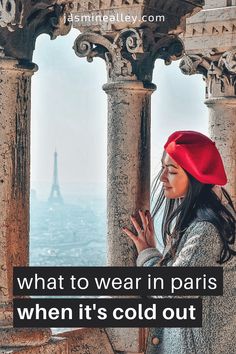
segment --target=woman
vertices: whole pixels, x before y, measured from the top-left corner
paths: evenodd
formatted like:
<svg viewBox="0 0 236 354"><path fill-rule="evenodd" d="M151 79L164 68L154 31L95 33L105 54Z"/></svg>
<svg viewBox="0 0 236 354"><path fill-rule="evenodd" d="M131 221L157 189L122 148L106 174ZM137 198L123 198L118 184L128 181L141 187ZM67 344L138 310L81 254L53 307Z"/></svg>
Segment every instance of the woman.
<svg viewBox="0 0 236 354"><path fill-rule="evenodd" d="M235 273L236 267L234 246L235 242L235 210L232 202L227 192L219 186L225 185L227 181L222 161L214 142L201 133L190 131L177 131L170 136L164 147L164 152L162 160L162 169L154 184L154 196L158 190L159 182L163 184L155 204L152 218L149 211L139 211L141 224L131 215L131 221L135 229L135 233L126 228L122 229L133 241L139 254L137 261L137 266L217 266L221 265L224 269L224 296L203 297L203 328L151 328L148 335L146 354L158 353L169 354L231 354L236 353L236 345L235 330L236 326L235 305L235 288L236 284ZM156 247L153 218L161 210L163 210L162 235L165 247L162 255ZM160 209L164 204L164 209Z"/></svg>

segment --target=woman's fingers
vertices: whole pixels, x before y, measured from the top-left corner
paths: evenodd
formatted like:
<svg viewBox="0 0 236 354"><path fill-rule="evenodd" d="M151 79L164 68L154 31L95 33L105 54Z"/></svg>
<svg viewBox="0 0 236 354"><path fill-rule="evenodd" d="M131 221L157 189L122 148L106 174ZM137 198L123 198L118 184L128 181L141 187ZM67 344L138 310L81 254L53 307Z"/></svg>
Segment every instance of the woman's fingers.
<svg viewBox="0 0 236 354"><path fill-rule="evenodd" d="M139 254L142 250L143 250L150 247L147 243L144 237L137 236L132 232L128 229L127 228L123 228L122 230L127 236L131 238L134 243L136 248Z"/></svg>
<svg viewBox="0 0 236 354"><path fill-rule="evenodd" d="M134 243L138 251L139 252L144 249L151 247L155 247L155 234L154 229L153 220L149 211L143 212L145 211L139 210L139 214L142 224L142 228L134 216L131 216L130 219L132 223L137 234L136 234L127 228L125 226L122 230Z"/></svg>
<svg viewBox="0 0 236 354"><path fill-rule="evenodd" d="M152 233L154 232L154 227L152 218L150 212L148 211L145 212L141 210L139 210L139 213L142 224L142 228L140 225L137 221L135 217L131 216L130 219L134 227L138 234L138 236L142 235L144 232L145 236L148 230Z"/></svg>
<svg viewBox="0 0 236 354"><path fill-rule="evenodd" d="M147 232L146 237L147 241L151 247L156 247L155 232L153 218L152 219L151 215L149 211L146 211L146 217L148 221L148 228L149 232Z"/></svg>
<svg viewBox="0 0 236 354"><path fill-rule="evenodd" d="M125 228L123 228L122 231L132 240L135 245L136 248L139 253L140 250L140 246L141 240L134 234L129 229Z"/></svg>
<svg viewBox="0 0 236 354"><path fill-rule="evenodd" d="M131 215L130 219L134 227L138 234L140 234L142 230L141 226L139 224L136 219L132 216Z"/></svg>
<svg viewBox="0 0 236 354"><path fill-rule="evenodd" d="M132 233L129 229L126 228L124 228L122 229L125 234L126 232L126 236L127 234L132 240L136 240L137 237L134 233L133 235L133 231Z"/></svg>
<svg viewBox="0 0 236 354"><path fill-rule="evenodd" d="M139 214L142 222L143 228L145 230L147 226L147 220L145 214L146 213L141 210L139 210Z"/></svg>
<svg viewBox="0 0 236 354"><path fill-rule="evenodd" d="M146 211L146 216L148 224L149 230L152 232L154 232L154 225L153 220L152 218L149 210Z"/></svg>

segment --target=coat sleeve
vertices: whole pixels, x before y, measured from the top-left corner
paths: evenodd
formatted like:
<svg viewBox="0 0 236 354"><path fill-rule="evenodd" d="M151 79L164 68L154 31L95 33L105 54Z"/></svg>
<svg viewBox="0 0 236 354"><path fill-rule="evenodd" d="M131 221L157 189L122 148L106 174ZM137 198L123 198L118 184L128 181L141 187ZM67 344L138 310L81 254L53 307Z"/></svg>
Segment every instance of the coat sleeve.
<svg viewBox="0 0 236 354"><path fill-rule="evenodd" d="M147 248L139 253L136 263L138 267L142 267L143 266L147 267L151 267L155 265L162 257L162 254L155 248Z"/></svg>
<svg viewBox="0 0 236 354"><path fill-rule="evenodd" d="M190 226L190 231L186 231L179 245L174 262L170 265L175 266L185 267L190 266L196 267L201 266L205 267L210 266L218 266L218 263L215 261L219 258L220 250L220 239L218 231L214 225L209 222L204 221L200 221L195 223L195 225ZM155 248L149 248L142 251L139 255L137 259L137 266L142 266L149 267L153 266L162 258L162 254Z"/></svg>

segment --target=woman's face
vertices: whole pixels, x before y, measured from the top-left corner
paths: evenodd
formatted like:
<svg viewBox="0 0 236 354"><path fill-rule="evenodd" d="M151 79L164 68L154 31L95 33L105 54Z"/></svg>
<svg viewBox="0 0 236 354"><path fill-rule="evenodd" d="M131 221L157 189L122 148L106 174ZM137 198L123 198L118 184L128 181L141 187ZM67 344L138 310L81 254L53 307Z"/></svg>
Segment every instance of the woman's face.
<svg viewBox="0 0 236 354"><path fill-rule="evenodd" d="M162 166L163 170L160 177L160 180L163 184L164 193L166 198L170 199L174 199L183 197L186 195L189 185L189 180L187 175L183 169L166 153L164 153L162 160Z"/></svg>

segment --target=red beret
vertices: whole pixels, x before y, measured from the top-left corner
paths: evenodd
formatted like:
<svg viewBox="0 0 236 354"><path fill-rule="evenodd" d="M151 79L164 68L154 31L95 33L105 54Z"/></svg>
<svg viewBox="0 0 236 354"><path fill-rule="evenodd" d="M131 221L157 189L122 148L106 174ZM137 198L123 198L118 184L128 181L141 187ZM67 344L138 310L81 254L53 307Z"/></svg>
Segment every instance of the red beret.
<svg viewBox="0 0 236 354"><path fill-rule="evenodd" d="M175 131L168 139L164 147L165 151L185 170L199 181L206 184L223 185L227 184L227 178L221 157L213 141L206 136L198 132L192 131Z"/></svg>

